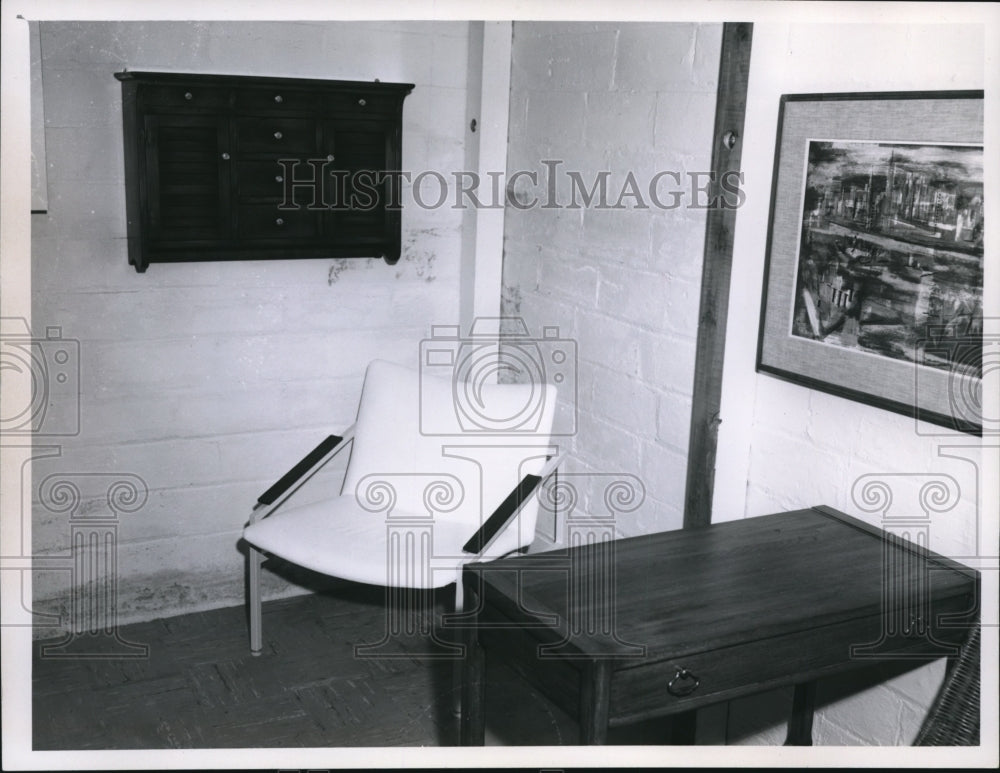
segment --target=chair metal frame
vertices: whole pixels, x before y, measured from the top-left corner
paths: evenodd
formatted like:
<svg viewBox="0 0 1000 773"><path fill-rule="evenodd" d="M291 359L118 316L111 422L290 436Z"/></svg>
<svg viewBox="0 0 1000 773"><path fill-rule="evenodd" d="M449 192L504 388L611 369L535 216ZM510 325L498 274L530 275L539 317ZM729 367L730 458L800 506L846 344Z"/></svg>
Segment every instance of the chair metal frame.
<svg viewBox="0 0 1000 773"><path fill-rule="evenodd" d="M274 513L354 439L356 425L352 425L341 435L329 435L260 496L251 511L248 526ZM516 517L545 480L554 475L565 454L549 455L540 473L525 475L502 502L463 546L462 551L469 556L467 564L477 560ZM252 655L259 656L263 648L262 617L261 570L268 554L247 542L248 551L247 556L250 647ZM464 607L463 584L459 575L456 584L454 613L462 612Z"/></svg>

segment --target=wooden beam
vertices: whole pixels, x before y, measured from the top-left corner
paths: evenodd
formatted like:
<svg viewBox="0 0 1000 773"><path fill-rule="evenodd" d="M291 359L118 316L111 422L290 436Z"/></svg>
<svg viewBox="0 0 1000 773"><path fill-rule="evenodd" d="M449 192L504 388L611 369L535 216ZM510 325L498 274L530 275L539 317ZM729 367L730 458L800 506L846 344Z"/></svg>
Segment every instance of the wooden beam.
<svg viewBox="0 0 1000 773"><path fill-rule="evenodd" d="M711 520L713 487L720 416L722 378L736 214L742 201L742 182L737 176L741 167L742 142L753 25L749 23L724 23L716 112L713 134L711 199L707 217L696 354L685 499L684 528L708 526Z"/></svg>

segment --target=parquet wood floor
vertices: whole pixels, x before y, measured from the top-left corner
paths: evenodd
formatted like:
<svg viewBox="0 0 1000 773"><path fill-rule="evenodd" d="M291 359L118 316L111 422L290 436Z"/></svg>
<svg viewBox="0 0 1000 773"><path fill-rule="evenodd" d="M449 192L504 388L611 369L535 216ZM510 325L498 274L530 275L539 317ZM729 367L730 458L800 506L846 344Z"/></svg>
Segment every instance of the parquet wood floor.
<svg viewBox="0 0 1000 773"><path fill-rule="evenodd" d="M33 657L33 745L36 750L309 747L361 747L453 745L458 743L458 720L451 714L452 660L425 657L426 652L439 652L425 636L393 641L378 657L358 658L354 645L380 642L387 628L383 589L346 583L334 583L320 592L264 604L264 654L254 658L249 653L245 609L238 606L125 626L118 629L118 640L149 646L146 657L116 658L125 648L112 637L78 638L62 649L50 649L55 642L35 642ZM578 729L573 719L499 664L488 673L488 743L508 745L553 745L578 743ZM642 737L642 727L616 740L623 743L663 743ZM110 657L52 657L74 651L104 652ZM434 599L438 613L445 607L441 599Z"/></svg>

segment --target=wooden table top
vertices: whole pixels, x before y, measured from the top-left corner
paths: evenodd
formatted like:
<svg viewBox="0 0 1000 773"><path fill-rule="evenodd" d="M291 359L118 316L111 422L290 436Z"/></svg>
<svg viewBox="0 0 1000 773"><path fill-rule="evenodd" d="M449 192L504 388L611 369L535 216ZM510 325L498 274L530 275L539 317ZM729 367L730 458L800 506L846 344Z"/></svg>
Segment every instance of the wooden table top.
<svg viewBox="0 0 1000 773"><path fill-rule="evenodd" d="M955 562L907 543L887 540L883 531L830 508L820 507L656 534L469 565L467 584L480 572L485 578L487 603L520 626L543 629L539 639L565 639L569 620L605 620L612 614L615 636L575 636L570 639L581 655L634 657L635 644L645 648L643 660L684 655L885 613L884 589L914 589L918 574L927 578L923 597L937 602L967 594L976 605L978 573ZM612 582L601 568L611 552L615 569Z"/></svg>

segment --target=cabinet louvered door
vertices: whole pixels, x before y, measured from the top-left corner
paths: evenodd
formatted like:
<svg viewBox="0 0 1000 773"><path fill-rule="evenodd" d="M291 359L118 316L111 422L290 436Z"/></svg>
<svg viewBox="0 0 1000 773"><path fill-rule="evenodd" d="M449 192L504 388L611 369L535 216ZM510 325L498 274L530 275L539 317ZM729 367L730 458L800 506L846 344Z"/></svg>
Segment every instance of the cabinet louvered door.
<svg viewBox="0 0 1000 773"><path fill-rule="evenodd" d="M393 260L399 253L399 178L390 179L389 170L399 170L399 162L394 153L394 138L399 129L390 121L367 120L327 122L324 131L324 152L335 159L326 165L326 202L330 209L323 217L323 237L331 245L355 244L374 249Z"/></svg>
<svg viewBox="0 0 1000 773"><path fill-rule="evenodd" d="M144 225L149 247L163 250L225 245L231 237L230 174L228 121L212 116L176 115L147 115L145 119L145 189L147 221Z"/></svg>

